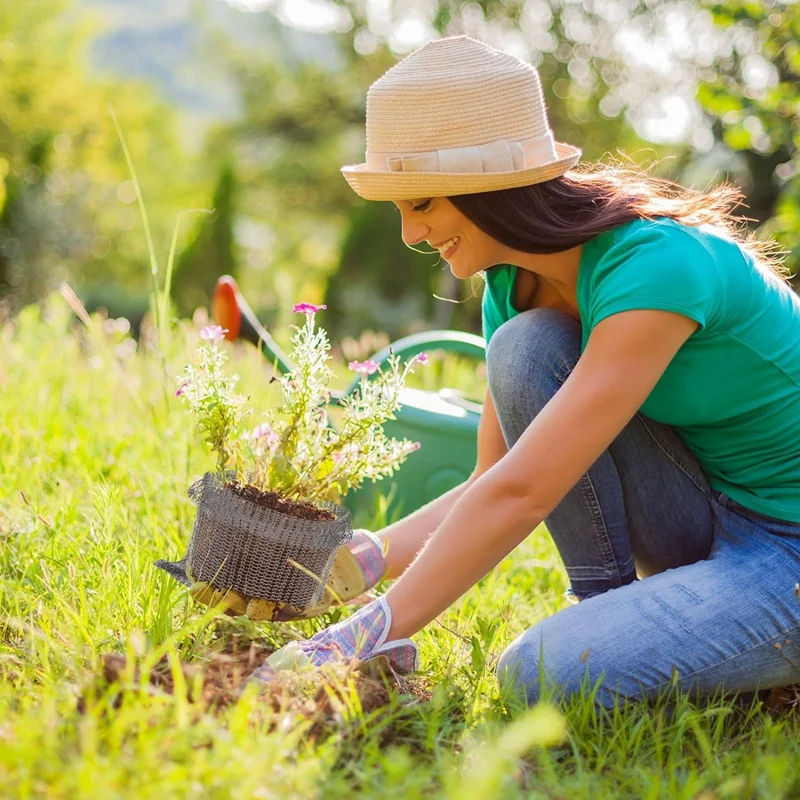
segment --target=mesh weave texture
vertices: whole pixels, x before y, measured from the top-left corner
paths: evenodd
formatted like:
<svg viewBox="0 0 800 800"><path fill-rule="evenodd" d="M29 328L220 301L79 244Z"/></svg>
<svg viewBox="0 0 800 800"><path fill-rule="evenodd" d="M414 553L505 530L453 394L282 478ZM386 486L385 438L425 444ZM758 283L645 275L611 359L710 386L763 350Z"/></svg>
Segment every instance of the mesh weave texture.
<svg viewBox="0 0 800 800"><path fill-rule="evenodd" d="M217 474L208 473L190 487L189 496L197 506L197 513L186 557L193 579L211 583L219 589L232 589L246 596L291 604L300 610L320 600L338 548L351 540L353 533L351 514L347 509L332 503L319 503L319 507L334 514L336 519L317 521L305 520L253 503L223 486Z"/></svg>

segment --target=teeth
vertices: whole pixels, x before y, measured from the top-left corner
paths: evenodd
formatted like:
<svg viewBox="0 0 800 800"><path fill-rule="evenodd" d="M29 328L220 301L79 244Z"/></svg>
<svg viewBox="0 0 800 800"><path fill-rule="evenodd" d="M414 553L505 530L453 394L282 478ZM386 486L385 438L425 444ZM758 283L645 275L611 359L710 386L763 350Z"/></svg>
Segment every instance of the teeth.
<svg viewBox="0 0 800 800"><path fill-rule="evenodd" d="M460 237L453 237L438 248L441 254L445 253L457 243L460 239Z"/></svg>

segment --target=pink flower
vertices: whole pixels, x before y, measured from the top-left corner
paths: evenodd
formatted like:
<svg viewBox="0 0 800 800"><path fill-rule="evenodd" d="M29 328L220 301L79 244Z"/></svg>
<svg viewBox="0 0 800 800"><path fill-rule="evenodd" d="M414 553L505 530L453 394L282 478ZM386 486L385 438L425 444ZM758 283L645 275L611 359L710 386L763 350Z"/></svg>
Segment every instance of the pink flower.
<svg viewBox="0 0 800 800"><path fill-rule="evenodd" d="M183 381L179 386L175 393L175 397L180 397L185 391L189 385L189 381Z"/></svg>
<svg viewBox="0 0 800 800"><path fill-rule="evenodd" d="M328 306L324 305L318 305L303 302L293 305L293 313L304 313L311 316L321 310L325 310Z"/></svg>
<svg viewBox="0 0 800 800"><path fill-rule="evenodd" d="M253 429L251 433L252 439L259 443L263 443L270 451L274 451L277 447L279 443L279 436L269 424L265 422L260 424Z"/></svg>
<svg viewBox="0 0 800 800"><path fill-rule="evenodd" d="M371 375L379 369L379 364L373 360L367 360L363 362L353 361L348 364L349 369L363 376Z"/></svg>
<svg viewBox="0 0 800 800"><path fill-rule="evenodd" d="M228 332L228 329L224 329L219 325L212 325L201 328L200 335L203 340L213 341L224 338L224 334Z"/></svg>
<svg viewBox="0 0 800 800"><path fill-rule="evenodd" d="M261 423L253 429L252 434L254 438L259 439L263 438L269 435L272 431L271 426L267 423Z"/></svg>
<svg viewBox="0 0 800 800"><path fill-rule="evenodd" d="M421 447L421 443L419 442L412 442L409 448L409 451L412 452L419 450Z"/></svg>
<svg viewBox="0 0 800 800"><path fill-rule="evenodd" d="M415 364L428 365L430 362L428 355L425 353L421 353L413 356L412 363Z"/></svg>

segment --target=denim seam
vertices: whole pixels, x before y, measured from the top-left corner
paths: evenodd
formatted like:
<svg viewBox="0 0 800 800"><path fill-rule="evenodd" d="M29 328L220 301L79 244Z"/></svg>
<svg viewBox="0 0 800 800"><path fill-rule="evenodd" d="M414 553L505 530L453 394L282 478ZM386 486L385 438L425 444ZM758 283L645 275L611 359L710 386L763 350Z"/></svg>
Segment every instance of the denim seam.
<svg viewBox="0 0 800 800"><path fill-rule="evenodd" d="M775 636L760 642L747 649L730 656L715 664L702 668L684 676L679 676L679 683L682 684L688 680L711 670L722 666L735 659L745 655L758 648L767 645L772 639L781 638L793 632L800 630L800 625L796 625L792 627L782 631ZM632 695L625 696L635 700L642 698L646 692L663 685L663 683L657 683Z"/></svg>
<svg viewBox="0 0 800 800"><path fill-rule="evenodd" d="M656 445L673 464L699 489L707 499L711 500L711 488L698 482L688 469L682 463L678 456L662 443L650 428L644 415L637 414L644 428Z"/></svg>
<svg viewBox="0 0 800 800"><path fill-rule="evenodd" d="M558 364L559 369L561 370L560 374L554 375L559 389L562 387L575 367L576 363L570 363L563 361Z"/></svg>
<svg viewBox="0 0 800 800"><path fill-rule="evenodd" d="M575 572L593 577L611 577L611 572L618 572L618 568L610 570L602 566L597 566L585 565L583 566L571 566L566 568L570 573Z"/></svg>
<svg viewBox="0 0 800 800"><path fill-rule="evenodd" d="M600 546L601 556L609 572L616 574L616 580L621 584L621 574L611 544L601 506L589 472L588 471L581 477L581 483L588 486L588 491L584 493L588 502L592 519L592 524L597 534L596 538Z"/></svg>

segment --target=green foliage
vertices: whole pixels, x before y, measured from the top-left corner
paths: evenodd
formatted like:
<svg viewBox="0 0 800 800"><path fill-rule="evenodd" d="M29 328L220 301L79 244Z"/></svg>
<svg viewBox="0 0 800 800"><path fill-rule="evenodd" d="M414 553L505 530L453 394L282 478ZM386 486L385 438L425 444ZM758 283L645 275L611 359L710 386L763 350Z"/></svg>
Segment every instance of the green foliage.
<svg viewBox="0 0 800 800"><path fill-rule="evenodd" d="M733 0L723 3L707 3L717 26L730 32L742 30L750 34L758 44L755 54L744 48L733 50L729 59L716 66L716 78L703 82L698 91L698 100L715 121L715 133L727 147L740 154L746 165L747 214L761 224L765 234L774 236L788 252L787 265L795 274L800 266L800 130L798 112L800 105L800 6L796 3L763 2L756 3L745 0Z"/></svg>
<svg viewBox="0 0 800 800"><path fill-rule="evenodd" d="M0 216L0 297L8 295L14 307L42 296L58 280L67 279L86 287L114 280L132 289L147 287L147 253L135 204L135 195L109 109L113 104L122 129L127 132L133 160L139 166L143 189L154 217L154 236L157 242L167 241L174 216L183 207L190 207L197 190L191 181L175 132L176 112L157 99L153 91L139 83L91 79L85 62L92 30L67 0L33 0L23 3L4 3L0 11L0 155L6 195Z"/></svg>
<svg viewBox="0 0 800 800"><path fill-rule="evenodd" d="M427 258L404 246L399 233L399 214L392 203L359 202L352 210L342 244L338 269L330 279L326 300L332 320L332 334L338 337L357 336L365 329L387 331L393 338L410 333L409 322L428 320L433 316L434 298L439 270L446 267L436 252Z"/></svg>
<svg viewBox="0 0 800 800"><path fill-rule="evenodd" d="M216 280L225 274L237 277L239 270L237 250L234 239L234 227L237 211L236 205L237 181L233 166L229 161L225 161L220 167L212 202L212 212L209 217L203 216L198 221L192 239L182 252L175 269L172 294L178 313L189 317L197 307L204 306L209 309Z"/></svg>
<svg viewBox="0 0 800 800"><path fill-rule="evenodd" d="M232 42L220 42L220 68L230 73L238 88L243 106L240 118L231 124L218 127L209 138L208 153L212 160L219 153L233 153L240 187L240 210L250 239L249 259L254 268L242 277L242 288L255 307L268 306L279 309L275 322L282 327L290 323L289 309L298 296L317 303L323 300L326 283L337 268L342 237L358 200L339 173L341 164L363 159L363 117L366 89L393 61L388 52L365 60L354 53L350 36L317 38L303 48L270 14L253 14L253 27L261 34L266 45L254 51L244 51Z"/></svg>
<svg viewBox="0 0 800 800"><path fill-rule="evenodd" d="M208 25L202 63L209 77L229 76L239 100L239 116L200 134L205 147L201 159L179 138L180 111L158 99L153 89L127 80L92 78L86 60L99 28L87 25L83 9L66 0L7 3L0 12L0 103L0 294L14 293L16 306L39 296L60 277L76 281L86 301L99 296L140 295L147 286L147 256L128 172L107 109L111 101L127 136L153 223L153 239L158 253L170 239L179 210L214 207L217 211L177 238L174 297L183 315L206 303L216 275L238 270L243 291L257 310L277 309L270 317L281 328L290 322L288 309L297 296L330 303L329 328L335 337L377 327L396 336L433 323L478 329L478 306L468 285L453 286L438 261L406 250L390 204L365 204L346 186L338 167L363 159L365 94L369 85L397 60L395 34L410 12L401 4L388 4L381 14L369 12L366 0L336 0L352 22L329 35L302 34L279 23L280 3L246 16L248 38ZM681 179L706 157L687 144L650 145L634 127L636 109L653 97L654 89L614 48L623 9L645 36L657 34L675 0L659 3L613 1L582 5L564 0L437 0L425 6L433 28L443 34L466 32L509 44L529 54L541 74L552 127L558 139L579 144L587 161L623 152L634 162L660 161L656 174ZM730 57L711 65L682 63L687 81L702 77L698 98L712 120L715 141L729 153L702 177L740 181L747 195L748 213L792 253L790 265L798 262L797 75L797 3L705 3L720 30L737 31ZM752 81L767 69L776 79L762 87ZM435 294L469 302L456 306L433 299Z"/></svg>

